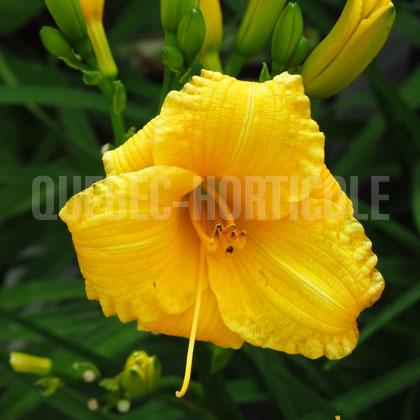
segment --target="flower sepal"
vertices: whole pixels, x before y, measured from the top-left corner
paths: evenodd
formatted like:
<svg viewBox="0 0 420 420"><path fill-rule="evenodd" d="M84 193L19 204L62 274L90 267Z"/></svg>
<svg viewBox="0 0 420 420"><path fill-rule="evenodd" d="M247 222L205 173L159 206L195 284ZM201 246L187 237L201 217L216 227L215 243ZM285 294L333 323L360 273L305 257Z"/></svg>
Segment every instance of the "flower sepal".
<svg viewBox="0 0 420 420"><path fill-rule="evenodd" d="M273 74L276 75L287 69L292 58L297 48L302 37L303 29L303 19L300 7L297 3L289 3L285 8L277 22L273 34L271 51L273 62Z"/></svg>

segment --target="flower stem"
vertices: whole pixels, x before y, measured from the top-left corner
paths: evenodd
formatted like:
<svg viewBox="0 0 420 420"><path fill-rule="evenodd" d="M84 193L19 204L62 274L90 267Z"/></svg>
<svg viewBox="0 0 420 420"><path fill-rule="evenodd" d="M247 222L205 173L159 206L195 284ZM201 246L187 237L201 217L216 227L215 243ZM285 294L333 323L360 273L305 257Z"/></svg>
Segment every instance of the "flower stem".
<svg viewBox="0 0 420 420"><path fill-rule="evenodd" d="M203 385L205 397L209 406L218 418L222 420L243 420L243 417L239 409L233 400L227 389L223 374L220 370L215 373L210 373L211 359L211 352L206 343L201 342L197 342L195 365L200 381Z"/></svg>
<svg viewBox="0 0 420 420"><path fill-rule="evenodd" d="M109 107L109 111L116 144L118 146L122 145L125 141L125 126L124 122L123 113L116 113L114 109L113 103L114 95L114 89L112 81L108 78L104 78L99 84L99 88L104 96L107 102Z"/></svg>
<svg viewBox="0 0 420 420"><path fill-rule="evenodd" d="M228 61L225 67L225 73L231 76L235 77L239 74L247 59L248 58L235 50L234 52Z"/></svg>

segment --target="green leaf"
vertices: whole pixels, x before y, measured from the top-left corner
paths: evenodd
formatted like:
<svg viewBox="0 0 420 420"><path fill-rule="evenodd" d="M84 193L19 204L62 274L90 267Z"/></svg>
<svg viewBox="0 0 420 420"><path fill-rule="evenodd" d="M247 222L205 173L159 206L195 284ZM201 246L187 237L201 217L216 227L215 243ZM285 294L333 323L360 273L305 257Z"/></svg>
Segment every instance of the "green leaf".
<svg viewBox="0 0 420 420"><path fill-rule="evenodd" d="M71 109L99 111L99 112L108 113L108 106L103 97L98 93L80 89L73 88L42 86L0 86L0 104L11 105L26 105L28 102L40 105ZM148 108L132 104L128 104L125 113L129 118L137 120L150 120L153 116Z"/></svg>
<svg viewBox="0 0 420 420"><path fill-rule="evenodd" d="M66 299L84 298L85 296L84 283L82 279L66 280L44 280L42 281L34 279L30 283L26 283L0 289L0 301L1 299L3 309L16 309L20 307L28 305L35 302L45 302Z"/></svg>

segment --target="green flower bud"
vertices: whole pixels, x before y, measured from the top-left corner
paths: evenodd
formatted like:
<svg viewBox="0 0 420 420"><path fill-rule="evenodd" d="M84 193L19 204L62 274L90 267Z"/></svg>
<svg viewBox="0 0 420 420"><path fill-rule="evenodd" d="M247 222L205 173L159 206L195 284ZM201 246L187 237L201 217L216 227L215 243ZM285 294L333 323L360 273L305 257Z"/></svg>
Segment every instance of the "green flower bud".
<svg viewBox="0 0 420 420"><path fill-rule="evenodd" d="M98 368L93 363L87 362L77 362L73 364L73 368L76 372L77 376L85 382L87 383L91 383L97 380L100 376L100 372Z"/></svg>
<svg viewBox="0 0 420 420"><path fill-rule="evenodd" d="M206 29L204 18L200 8L193 8L182 18L178 28L178 44L181 51L189 58L194 58L200 51L203 45L205 37Z"/></svg>
<svg viewBox="0 0 420 420"><path fill-rule="evenodd" d="M33 374L43 376L47 375L51 372L52 366L52 360L48 358L39 357L19 352L12 352L10 355L10 359L9 361L12 368L15 372Z"/></svg>
<svg viewBox="0 0 420 420"><path fill-rule="evenodd" d="M79 0L46 0L47 7L60 30L71 43L75 46L88 38L87 29Z"/></svg>
<svg viewBox="0 0 420 420"><path fill-rule="evenodd" d="M289 65L292 66L296 66L302 63L303 61L306 57L308 53L309 49L309 40L303 36L299 42L298 45L289 61Z"/></svg>
<svg viewBox="0 0 420 420"><path fill-rule="evenodd" d="M41 41L44 46L48 52L57 57L62 58L66 58L72 54L72 48L70 44L60 31L52 27L45 26L40 30L40 35Z"/></svg>
<svg viewBox="0 0 420 420"><path fill-rule="evenodd" d="M177 48L169 46L167 46L162 49L162 60L165 66L169 67L172 72L177 73L181 72L183 69L183 65L184 59L182 54Z"/></svg>
<svg viewBox="0 0 420 420"><path fill-rule="evenodd" d="M176 33L179 24L184 15L191 9L199 6L200 0L161 0L161 21L165 32L172 32Z"/></svg>
<svg viewBox="0 0 420 420"><path fill-rule="evenodd" d="M260 50L267 40L270 35L279 16L287 0L250 0L246 12L239 29L235 43L235 48L237 52L247 57L254 55Z"/></svg>
<svg viewBox="0 0 420 420"><path fill-rule="evenodd" d="M125 368L120 377L120 381L128 396L133 397L139 397L154 388L159 380L161 372L161 366L159 361L156 356L149 356L145 351L134 351L126 361Z"/></svg>
<svg viewBox="0 0 420 420"><path fill-rule="evenodd" d="M300 7L297 3L289 3L282 13L275 27L272 39L272 44L273 72L275 74L279 74L282 70L287 69L289 63L302 37L303 27L303 19Z"/></svg>
<svg viewBox="0 0 420 420"><path fill-rule="evenodd" d="M113 82L114 87L113 106L114 111L117 115L124 111L126 104L126 91L124 86L120 80L117 80Z"/></svg>

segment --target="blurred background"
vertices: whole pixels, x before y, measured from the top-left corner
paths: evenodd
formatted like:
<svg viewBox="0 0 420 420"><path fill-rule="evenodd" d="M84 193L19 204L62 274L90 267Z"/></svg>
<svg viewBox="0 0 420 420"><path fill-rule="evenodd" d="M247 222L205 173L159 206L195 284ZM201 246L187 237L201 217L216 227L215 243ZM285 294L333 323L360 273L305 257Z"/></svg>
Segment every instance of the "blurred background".
<svg viewBox="0 0 420 420"><path fill-rule="evenodd" d="M0 225L0 271L0 419L7 420L48 418L57 419L217 419L332 419L339 414L343 419L389 419L414 420L419 418L420 406L420 115L420 1L395 1L397 20L387 44L363 76L340 94L326 101L312 101L313 115L326 135L327 164L334 174L347 180L358 175L358 183L351 193L360 214L371 213L371 176L386 176L390 181L380 183L380 193L389 195L389 200L381 201L380 212L389 215L389 220L368 220L363 223L373 243L387 285L382 299L359 317L360 342L352 355L338 362L321 359L315 361L248 346L233 353L227 367L211 375L201 375L199 363L194 366L192 392L179 401L173 394L182 382L188 340L137 332L135 323L122 324L114 317L105 319L98 303L87 301L70 235L61 220L35 220L31 207L46 211L45 203L53 198L55 215L64 203L59 199L58 188L67 189L67 198L79 190L72 177L103 176L100 147L113 139L105 100L95 88L84 85L79 74L45 51L37 35L42 25L55 26L42 0L0 0ZM164 69L159 56L164 40L157 0L106 0L104 23L121 77L128 91L127 122L138 129L156 114ZM75 361L88 360L95 363L105 375L114 375L123 368L125 360L133 349L142 349L157 355L162 364L161 386L157 391L134 404L128 414L88 410L87 401L98 389L76 384L60 388L53 396L44 397L34 385L35 377L14 373L8 364L9 352L15 350L51 357L60 366L70 366ZM345 4L344 0L297 0L303 11L306 24L305 34L314 46L333 25ZM237 28L246 6L246 0L222 0L225 27L222 55L231 50ZM258 79L262 61L270 61L269 45L248 63L240 76L245 79ZM32 195L33 181L39 175L54 179L53 188L36 190L34 203ZM221 410L223 398L232 411ZM205 349L199 346L196 361Z"/></svg>

